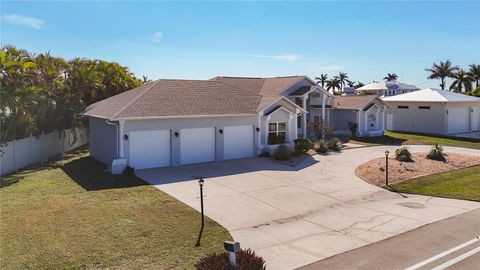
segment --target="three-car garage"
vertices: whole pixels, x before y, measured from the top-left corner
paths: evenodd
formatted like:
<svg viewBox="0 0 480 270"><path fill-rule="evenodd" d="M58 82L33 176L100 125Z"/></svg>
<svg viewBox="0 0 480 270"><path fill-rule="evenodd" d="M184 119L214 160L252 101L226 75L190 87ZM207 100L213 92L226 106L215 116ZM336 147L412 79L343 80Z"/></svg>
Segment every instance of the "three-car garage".
<svg viewBox="0 0 480 270"><path fill-rule="evenodd" d="M200 123L185 125L185 128L177 128L177 126L171 126L169 121L150 121L150 125L142 121L127 121L125 125L124 138L125 155L128 165L136 169L143 169L161 167L185 165L191 164L226 160L250 157L254 156L256 153L255 125L250 121L240 121L240 125L225 125L220 120L216 126L203 126L202 122L209 122L205 120L199 120ZM155 129L154 126L163 126L166 128ZM144 126L149 126L148 130L144 130ZM189 124L189 121L184 121Z"/></svg>

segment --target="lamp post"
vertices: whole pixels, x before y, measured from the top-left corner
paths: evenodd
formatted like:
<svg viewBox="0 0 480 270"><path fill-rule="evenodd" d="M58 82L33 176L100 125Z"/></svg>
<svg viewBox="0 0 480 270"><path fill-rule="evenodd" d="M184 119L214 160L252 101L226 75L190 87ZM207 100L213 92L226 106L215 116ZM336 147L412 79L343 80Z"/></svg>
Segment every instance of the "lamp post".
<svg viewBox="0 0 480 270"><path fill-rule="evenodd" d="M195 246L200 246L200 242L202 234L204 227L204 214L203 197L203 189L204 179L202 178L201 177L199 181L198 181L200 189L200 193L201 209L201 227L200 232L198 237L197 242Z"/></svg>
<svg viewBox="0 0 480 270"><path fill-rule="evenodd" d="M389 178L388 173L388 159L389 151L387 151L389 150L385 151L386 163L385 162L386 166L386 186L388 186L388 182Z"/></svg>

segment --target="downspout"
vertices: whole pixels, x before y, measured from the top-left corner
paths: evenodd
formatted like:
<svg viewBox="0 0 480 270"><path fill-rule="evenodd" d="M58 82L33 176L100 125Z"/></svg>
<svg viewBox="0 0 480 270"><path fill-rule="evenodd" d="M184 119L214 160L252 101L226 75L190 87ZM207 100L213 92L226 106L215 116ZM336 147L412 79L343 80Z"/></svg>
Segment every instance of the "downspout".
<svg viewBox="0 0 480 270"><path fill-rule="evenodd" d="M111 122L108 119L104 122L106 122L106 124L112 125L116 127L116 135L117 133L116 140L116 158L118 158L119 152L119 140L118 142L119 138L118 129L118 124Z"/></svg>

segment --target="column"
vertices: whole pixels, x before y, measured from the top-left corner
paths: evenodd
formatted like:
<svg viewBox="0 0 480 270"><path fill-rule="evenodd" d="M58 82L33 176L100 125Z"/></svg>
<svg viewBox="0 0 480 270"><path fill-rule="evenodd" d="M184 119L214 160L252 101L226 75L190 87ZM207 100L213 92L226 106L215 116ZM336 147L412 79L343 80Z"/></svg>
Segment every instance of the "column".
<svg viewBox="0 0 480 270"><path fill-rule="evenodd" d="M124 128L125 120L120 120L119 123L119 132L118 136L119 148L119 159L123 159L124 157L124 142L123 138L124 132Z"/></svg>
<svg viewBox="0 0 480 270"><path fill-rule="evenodd" d="M307 132L306 134L307 128L307 113L305 112L303 112L302 121L302 126L303 138L307 138ZM304 95L303 100L303 109L306 110L306 99L307 99Z"/></svg>

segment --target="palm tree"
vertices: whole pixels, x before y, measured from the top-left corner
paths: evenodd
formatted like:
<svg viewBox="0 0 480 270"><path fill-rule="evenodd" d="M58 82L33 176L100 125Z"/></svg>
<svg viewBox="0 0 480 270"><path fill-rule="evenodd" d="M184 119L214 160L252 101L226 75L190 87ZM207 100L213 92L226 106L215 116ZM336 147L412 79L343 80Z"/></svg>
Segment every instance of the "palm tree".
<svg viewBox="0 0 480 270"><path fill-rule="evenodd" d="M464 90L468 92L472 90L472 84L474 80L475 79L471 77L469 73L468 73L462 69L460 71L455 74L454 75L454 80L451 86L450 87L450 91L463 92L464 92Z"/></svg>
<svg viewBox="0 0 480 270"><path fill-rule="evenodd" d="M148 82L151 82L151 80L147 78L149 77L147 75L143 75L141 81L142 84L144 84Z"/></svg>
<svg viewBox="0 0 480 270"><path fill-rule="evenodd" d="M388 73L386 77L382 78L386 81L396 81L398 79L398 75L395 73Z"/></svg>
<svg viewBox="0 0 480 270"><path fill-rule="evenodd" d="M328 78L328 74L321 74L320 77L316 77L315 80L317 81L317 85L320 85L323 89L325 86L325 84Z"/></svg>
<svg viewBox="0 0 480 270"><path fill-rule="evenodd" d="M334 78L335 78L340 82L341 86L345 86L348 80L348 76L347 73L339 72L339 75L335 76Z"/></svg>
<svg viewBox="0 0 480 270"><path fill-rule="evenodd" d="M353 88L357 87L356 86L356 85L355 81L351 80L347 80L347 83L348 87Z"/></svg>
<svg viewBox="0 0 480 270"><path fill-rule="evenodd" d="M355 89L365 86L365 84L359 81L359 83L358 81L355 88L357 88Z"/></svg>
<svg viewBox="0 0 480 270"><path fill-rule="evenodd" d="M459 70L459 66L452 66L452 64L450 60L446 60L445 62L441 61L440 62L439 64L434 63L431 68L425 70L431 73L427 78L430 79L441 79L441 81L440 86L442 90L445 90L445 80L448 76L448 78L452 78L453 77L455 72Z"/></svg>
<svg viewBox="0 0 480 270"><path fill-rule="evenodd" d="M340 80L338 78L334 77L333 79L326 81L326 86L328 91L332 90L332 93L336 94L337 89L340 90L341 90L342 86L342 84Z"/></svg>
<svg viewBox="0 0 480 270"><path fill-rule="evenodd" d="M472 64L468 67L470 67L469 73L471 77L475 80L475 84L476 88L478 88L480 84L480 65L478 64Z"/></svg>

